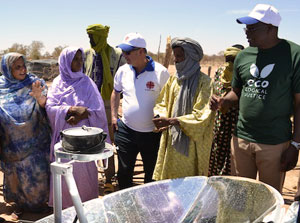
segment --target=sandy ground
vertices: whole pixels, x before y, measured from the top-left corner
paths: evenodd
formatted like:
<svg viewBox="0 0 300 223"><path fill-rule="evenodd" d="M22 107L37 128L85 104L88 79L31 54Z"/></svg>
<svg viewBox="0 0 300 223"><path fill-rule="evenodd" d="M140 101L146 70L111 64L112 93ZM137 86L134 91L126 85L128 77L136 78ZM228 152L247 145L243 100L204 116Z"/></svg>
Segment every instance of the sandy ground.
<svg viewBox="0 0 300 223"><path fill-rule="evenodd" d="M287 172L283 190L283 195L285 202L285 208L288 209L289 205L293 202L295 194L297 190L297 185L300 167L300 160L295 169ZM9 222L18 222L12 220L11 215L12 211L12 207L4 202L3 197L3 175L0 170L0 217L4 218ZM144 178L142 163L141 159L138 157L135 168L134 178L134 182L136 185L143 184L143 176ZM33 222L46 216L52 213L42 214L24 213L22 217L19 222ZM103 197L104 182L103 173L99 172L99 197ZM202 72L208 74L208 66L202 66ZM211 75L212 77L215 70L216 70L217 66L213 66L211 69ZM174 66L170 66L169 69L170 73L174 73L175 69ZM116 183L113 183L117 192L118 189ZM117 165L117 158L115 153L114 159L115 157L115 162ZM47 83L50 85L52 83Z"/></svg>

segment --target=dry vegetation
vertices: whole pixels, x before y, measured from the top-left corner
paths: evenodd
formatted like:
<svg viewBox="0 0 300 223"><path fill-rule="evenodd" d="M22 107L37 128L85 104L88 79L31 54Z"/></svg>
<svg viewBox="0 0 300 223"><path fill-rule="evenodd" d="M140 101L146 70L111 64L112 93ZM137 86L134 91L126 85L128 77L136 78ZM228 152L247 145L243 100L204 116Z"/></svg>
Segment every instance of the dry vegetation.
<svg viewBox="0 0 300 223"><path fill-rule="evenodd" d="M61 52L66 46L58 46L54 49L52 53L46 52L43 55L42 52L44 45L41 41L32 41L31 45L26 45L15 43L10 47L4 50L0 51L0 59L5 54L9 52L18 52L26 56L29 63L34 61L41 60L57 60L57 59ZM202 71L203 72L209 75L213 74L217 67L224 63L224 58L222 50L218 55L205 55L201 61ZM39 77L44 79L47 81L51 81L59 74L58 65L56 64L49 64L42 67L32 66L31 69L27 69L32 73L37 74ZM153 53L149 51L148 54L156 61L164 64L165 57L166 53ZM171 62L169 68L171 74L175 72L173 65L174 65L173 59L174 60L172 55L169 61ZM211 70L208 68L211 67Z"/></svg>

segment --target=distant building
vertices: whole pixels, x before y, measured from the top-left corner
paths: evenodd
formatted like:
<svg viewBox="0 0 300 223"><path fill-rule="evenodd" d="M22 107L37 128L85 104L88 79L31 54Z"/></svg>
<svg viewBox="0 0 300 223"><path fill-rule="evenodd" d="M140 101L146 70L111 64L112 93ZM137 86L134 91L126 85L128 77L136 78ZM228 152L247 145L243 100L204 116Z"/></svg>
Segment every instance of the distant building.
<svg viewBox="0 0 300 223"><path fill-rule="evenodd" d="M47 81L51 81L52 80L59 74L59 70L58 61L55 59L43 59L39 60L35 60L27 61L26 64L28 72L32 73L36 75L40 78L42 78Z"/></svg>

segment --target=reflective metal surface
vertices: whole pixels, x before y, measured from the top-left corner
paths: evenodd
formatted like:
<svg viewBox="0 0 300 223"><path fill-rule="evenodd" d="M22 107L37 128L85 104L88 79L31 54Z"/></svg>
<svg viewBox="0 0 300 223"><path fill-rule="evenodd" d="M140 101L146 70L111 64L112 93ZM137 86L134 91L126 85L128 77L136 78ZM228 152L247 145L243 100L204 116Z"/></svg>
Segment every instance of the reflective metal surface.
<svg viewBox="0 0 300 223"><path fill-rule="evenodd" d="M189 177L180 179L159 181L123 190L106 196L102 199L95 199L84 203L84 207L88 222L127 223L137 223L141 222L150 223L152 222L159 223L193 222L206 223L218 222L219 223L261 222L265 216L276 209L280 212L281 205L283 204L283 199L276 190L262 183L245 178L235 177ZM75 211L73 207L63 211L62 222L66 223L73 222L75 215ZM54 222L54 217L50 216L37 222L46 223ZM279 221L279 214L275 218Z"/></svg>

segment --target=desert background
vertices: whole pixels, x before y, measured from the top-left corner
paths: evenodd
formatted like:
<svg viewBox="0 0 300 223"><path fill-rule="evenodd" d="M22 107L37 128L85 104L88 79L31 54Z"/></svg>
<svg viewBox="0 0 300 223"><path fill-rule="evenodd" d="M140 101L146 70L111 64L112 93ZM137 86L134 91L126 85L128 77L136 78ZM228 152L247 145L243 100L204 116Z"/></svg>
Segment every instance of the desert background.
<svg viewBox="0 0 300 223"><path fill-rule="evenodd" d="M34 41L28 46L16 43L9 48L0 52L0 57L7 52L19 52L27 56L27 65L28 71L35 74L46 81L48 87L51 87L52 81L59 73L57 60L60 53L65 46L57 46L52 53L47 52L42 54L43 43L39 41ZM3 217L8 222L33 222L46 216L52 213L44 214L34 214L25 212L19 221L14 221L10 216L13 210L11 206L3 201L3 174L0 169L0 217ZM297 189L298 178L300 166L300 161L299 161L296 168L288 172L287 172L283 190L283 195L285 202L285 208L288 209L289 205L293 202ZM214 74L217 68L223 65L224 61L223 51L221 51L216 55L205 55L200 63L201 65L201 71L212 78L214 78ZM168 45L166 48L166 52L160 53L161 52L156 53L148 52L149 55L155 60L167 66L170 74L173 75L176 71L172 56L168 50ZM141 158L138 157L135 168L134 177L134 183L137 185L143 184L143 168ZM104 173L99 171L99 197L103 197L104 183ZM115 153L114 157L117 171L117 157ZM115 190L118 190L117 184L114 181Z"/></svg>

